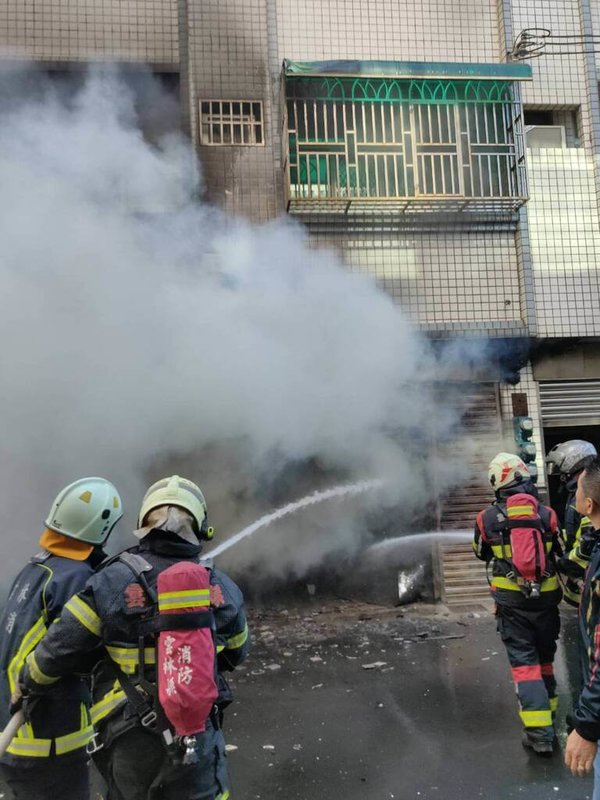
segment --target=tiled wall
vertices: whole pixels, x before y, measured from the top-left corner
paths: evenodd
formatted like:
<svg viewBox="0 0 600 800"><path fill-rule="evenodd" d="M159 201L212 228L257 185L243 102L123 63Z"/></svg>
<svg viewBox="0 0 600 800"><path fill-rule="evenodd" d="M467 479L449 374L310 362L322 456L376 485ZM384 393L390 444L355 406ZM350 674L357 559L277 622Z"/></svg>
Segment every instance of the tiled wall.
<svg viewBox="0 0 600 800"><path fill-rule="evenodd" d="M549 55L531 60L534 76L533 82L526 85L523 94L523 102L528 103L555 105L560 104L578 105L585 101L585 83L583 73L583 58L576 55L557 57ZM581 33L580 9L580 0L522 0L511 0L511 16L512 30L515 38L522 29L534 27L550 29L554 34L572 35Z"/></svg>
<svg viewBox="0 0 600 800"><path fill-rule="evenodd" d="M274 35L274 19L267 0L244 2L237 0L188 0L182 4L187 7L186 60L184 68L189 74L189 106L192 135L198 146L199 101L203 99L262 100L265 118L265 145L252 147L199 147L209 197L230 211L243 214L257 221L267 220L282 211L283 184L277 169L280 165L279 112L279 80L280 64L272 60L270 43Z"/></svg>
<svg viewBox="0 0 600 800"><path fill-rule="evenodd" d="M280 59L307 60L354 59L436 61L497 61L498 31L495 0L464 0L457 2L450 0L404 0L400 3L396 0L326 0L276 0L278 31L278 51Z"/></svg>
<svg viewBox="0 0 600 800"><path fill-rule="evenodd" d="M0 7L0 46L3 56L24 56L53 61L105 58L180 65L185 117L198 145L198 104L201 99L263 100L266 144L260 147L199 147L208 196L229 210L262 222L283 211L283 178L281 170L280 74L283 57L297 60L374 59L498 62L523 27L546 27L561 35L583 32L595 25L600 36L600 0L403 0L207 0L4 0ZM396 237L361 235L333 237L350 268L370 271L425 329L459 332L486 327L494 336L522 333L525 319L531 333L543 336L599 335L599 314L581 312L598 299L598 193L600 189L595 156L600 146L600 117L594 57L568 56L533 60L534 82L524 87L524 102L533 107L576 107L583 149L570 134L568 150L532 150L529 155L531 201L522 213L517 232L490 227L472 232L430 228L414 233L402 232L400 224Z"/></svg>
<svg viewBox="0 0 600 800"><path fill-rule="evenodd" d="M49 61L79 61L89 59L114 59L176 65L178 61L177 0L3 0L0 4L0 58L13 57Z"/></svg>
<svg viewBox="0 0 600 800"><path fill-rule="evenodd" d="M373 274L381 285L404 307L416 322L433 326L451 321L464 329L472 329L485 323L502 323L504 327L521 320L520 309L518 267L513 232L485 233L481 232L465 233L451 232L439 233L433 232L388 240L378 240L371 237L345 240L343 247L344 257L350 268Z"/></svg>
<svg viewBox="0 0 600 800"><path fill-rule="evenodd" d="M600 336L599 300L600 226L596 193L594 161L584 149L565 148L528 151L531 198L527 208L538 331L540 336Z"/></svg>
<svg viewBox="0 0 600 800"><path fill-rule="evenodd" d="M593 34L598 37L600 37L600 0L589 0L590 11L591 17ZM596 48L597 51L594 55L596 65L600 70L600 50Z"/></svg>

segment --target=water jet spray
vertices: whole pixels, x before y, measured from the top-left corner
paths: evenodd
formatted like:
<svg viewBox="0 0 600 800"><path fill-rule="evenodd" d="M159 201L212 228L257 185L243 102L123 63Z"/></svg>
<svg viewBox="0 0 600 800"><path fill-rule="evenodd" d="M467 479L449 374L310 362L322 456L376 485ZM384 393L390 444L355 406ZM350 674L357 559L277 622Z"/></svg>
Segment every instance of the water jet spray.
<svg viewBox="0 0 600 800"><path fill-rule="evenodd" d="M381 478L334 487L320 491L316 491L299 500L288 504L262 517L217 547L210 551L207 555L212 558L220 555L243 539L247 538L259 530L270 525L274 522L307 507L317 504L330 499L356 495L382 486L384 482Z"/></svg>

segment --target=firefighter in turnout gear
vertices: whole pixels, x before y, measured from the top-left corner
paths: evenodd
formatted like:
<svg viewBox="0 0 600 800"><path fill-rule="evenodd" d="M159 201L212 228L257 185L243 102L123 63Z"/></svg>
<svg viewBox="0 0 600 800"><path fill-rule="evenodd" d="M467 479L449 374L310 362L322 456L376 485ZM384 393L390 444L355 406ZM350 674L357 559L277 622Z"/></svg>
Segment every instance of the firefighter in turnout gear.
<svg viewBox="0 0 600 800"><path fill-rule="evenodd" d="M212 529L208 527L206 505L200 489L192 482L175 476L156 482L145 495L139 515L138 546L106 562L81 591L66 604L61 620L53 626L26 662L23 678L25 690L35 691L77 670L85 653L101 646L105 655L94 670L92 718L97 733L89 750L109 787L111 800L227 800L230 796L223 734L221 728L222 710L232 699L222 672L232 670L245 659L250 646L242 593L230 578L200 561L201 541L212 538ZM204 674L214 690L207 717L191 735L179 736L166 712L165 699L175 701L185 690L194 689L178 710L184 715L195 694L206 694L203 682L193 683ZM210 654L203 650L209 665L199 662L190 644L177 646L176 635L190 636L194 631L176 629L187 626L184 611L196 611L188 616L197 628L210 622ZM160 582L174 570L200 570L206 577L206 589L165 591ZM166 641L164 621L174 612Z"/></svg>
<svg viewBox="0 0 600 800"><path fill-rule="evenodd" d="M566 554L558 562L558 570L565 575L564 596L567 603L578 607L581 597L581 586L595 540L594 531L589 519L577 512L575 498L578 478L581 473L597 454L594 445L584 440L570 440L557 445L549 452L546 460L548 474L559 473L562 486L567 494L565 507L563 536Z"/></svg>
<svg viewBox="0 0 600 800"><path fill-rule="evenodd" d="M554 561L555 554L561 554L558 538L558 522L554 510L538 504L537 490L523 461L514 454L500 453L490 462L488 477L496 495L496 502L479 513L476 521L473 547L477 557L492 564L491 592L496 604L497 628L507 652L518 696L520 716L524 727L523 744L538 753L549 753L553 750L554 735L553 720L557 706L556 683L553 670L553 663L560 626L558 607L562 596ZM534 556L531 564L538 574L528 574L530 554Z"/></svg>
<svg viewBox="0 0 600 800"><path fill-rule="evenodd" d="M42 550L30 560L14 581L0 623L0 660L2 672L0 683L0 725L3 729L8 721L10 697L19 693L18 680L25 661L51 624L60 617L69 598L83 587L104 555L100 548L123 513L121 500L115 487L104 479L92 477L78 480L62 490L53 503L40 542ZM2 773L17 800L56 800L86 800L89 796L86 747L93 733L90 719L88 683L79 677L70 675L26 707L26 722L19 730L2 759Z"/></svg>
<svg viewBox="0 0 600 800"><path fill-rule="evenodd" d="M595 532L594 543L584 581L579 618L583 687L570 719L572 729L567 740L565 751L565 762L574 775L583 776L595 768L593 800L600 800L600 758L598 754L598 742L600 738L600 550L598 546L600 526L600 460L596 456L579 475L576 493L576 510L583 517L588 517Z"/></svg>

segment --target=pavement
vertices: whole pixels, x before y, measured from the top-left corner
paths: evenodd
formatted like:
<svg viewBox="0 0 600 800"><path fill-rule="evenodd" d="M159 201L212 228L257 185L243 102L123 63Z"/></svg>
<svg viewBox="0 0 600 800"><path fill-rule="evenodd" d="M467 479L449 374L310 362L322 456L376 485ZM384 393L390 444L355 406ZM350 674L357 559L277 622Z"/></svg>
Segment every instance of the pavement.
<svg viewBox="0 0 600 800"><path fill-rule="evenodd" d="M476 607L458 614L438 605L417 604L400 608L314 596L282 607L251 611L250 618L255 644L250 658L232 677L236 700L226 713L225 727L232 781L232 800L350 800L512 800L591 800L592 778L574 778L565 769L561 749L546 759L523 749L515 695L508 664L490 609ZM556 664L560 688L559 719L565 720L576 675L575 653L576 617L565 607L560 647ZM559 726L559 743L564 743L566 732L562 721ZM0 797L11 795L0 783ZM100 797L95 780L94 798Z"/></svg>
<svg viewBox="0 0 600 800"><path fill-rule="evenodd" d="M440 606L416 605L402 609L315 598L299 607L257 612L252 619L255 643L251 658L233 679L237 699L226 715L226 733L233 786L232 797L241 800L387 800L458 800L526 798L532 800L591 800L592 778L575 778L564 768L562 748L566 735L564 717L571 703L576 617L570 609L565 609L560 647L556 664L559 683L559 748L552 757L541 757L523 749L515 694L508 663L490 610L483 608L456 614Z"/></svg>

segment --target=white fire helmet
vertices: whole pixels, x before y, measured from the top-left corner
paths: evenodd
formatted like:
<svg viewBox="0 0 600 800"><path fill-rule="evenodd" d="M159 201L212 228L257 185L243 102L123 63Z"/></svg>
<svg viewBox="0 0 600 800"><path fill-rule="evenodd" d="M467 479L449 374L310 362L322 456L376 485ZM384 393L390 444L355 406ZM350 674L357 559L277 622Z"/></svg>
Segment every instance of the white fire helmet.
<svg viewBox="0 0 600 800"><path fill-rule="evenodd" d="M593 444L584 440L569 440L553 447L548 454L546 460L548 474L554 474L558 473L566 479L585 469L592 460L597 454L597 450Z"/></svg>
<svg viewBox="0 0 600 800"><path fill-rule="evenodd" d="M100 545L105 541L114 526L123 515L122 501L116 488L111 482L99 477L90 477L78 480L65 487L57 496L45 521L46 527L65 536L94 545Z"/></svg>
<svg viewBox="0 0 600 800"><path fill-rule="evenodd" d="M521 458L514 454L505 452L501 452L496 455L489 464L488 471L488 478L491 485L495 491L516 485L530 478L530 473L526 465Z"/></svg>
<svg viewBox="0 0 600 800"><path fill-rule="evenodd" d="M207 506L203 495L199 487L191 481L176 475L159 480L149 487L143 499L138 518L138 528L142 528L145 520L150 511L162 506L174 506L188 511L192 516L196 524L199 538L205 540L212 539L213 529L208 527L207 518Z"/></svg>

